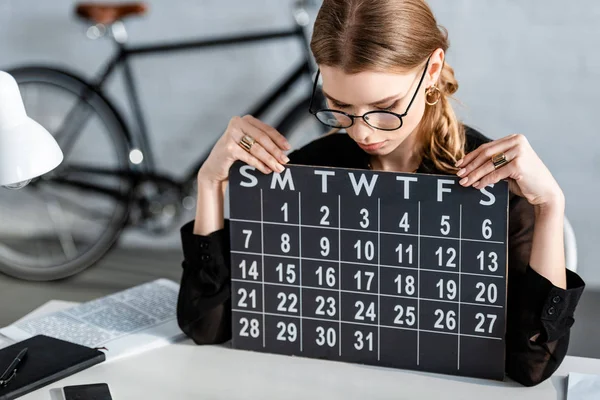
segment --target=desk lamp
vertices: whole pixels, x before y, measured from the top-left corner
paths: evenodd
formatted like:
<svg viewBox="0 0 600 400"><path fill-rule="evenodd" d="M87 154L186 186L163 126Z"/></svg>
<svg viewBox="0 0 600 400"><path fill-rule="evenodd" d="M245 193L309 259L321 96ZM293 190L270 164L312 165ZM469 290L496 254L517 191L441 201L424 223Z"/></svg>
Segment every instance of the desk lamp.
<svg viewBox="0 0 600 400"><path fill-rule="evenodd" d="M61 150L54 138L47 130L35 121L27 116L17 83L10 74L0 71L0 186L12 189L22 188L34 178L44 174L52 170L62 162L63 155Z"/></svg>

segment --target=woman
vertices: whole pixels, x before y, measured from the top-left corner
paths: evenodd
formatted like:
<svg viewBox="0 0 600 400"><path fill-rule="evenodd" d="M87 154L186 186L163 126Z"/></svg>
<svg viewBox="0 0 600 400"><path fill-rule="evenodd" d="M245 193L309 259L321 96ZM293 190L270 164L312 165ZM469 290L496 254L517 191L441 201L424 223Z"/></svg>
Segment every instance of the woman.
<svg viewBox="0 0 600 400"><path fill-rule="evenodd" d="M328 111L310 110L319 120L329 126L346 130L327 135L286 156L290 146L277 130L250 116L234 117L198 173L198 194L196 219L182 227L184 266L178 309L180 328L197 343L218 343L230 339L231 329L229 271L228 224L223 215L224 193L231 164L238 159L267 174L282 171L288 163L406 172L457 174L462 186L478 188L507 179L511 190L510 207L508 308L506 343L506 367L508 375L524 385L534 385L549 377L557 368L566 354L574 311L584 286L580 277L566 269L563 240L564 196L558 184L523 135L512 135L493 141L458 122L448 99L458 88L452 69L445 61L448 40L424 0L324 0L315 24L311 48L320 69Z"/></svg>

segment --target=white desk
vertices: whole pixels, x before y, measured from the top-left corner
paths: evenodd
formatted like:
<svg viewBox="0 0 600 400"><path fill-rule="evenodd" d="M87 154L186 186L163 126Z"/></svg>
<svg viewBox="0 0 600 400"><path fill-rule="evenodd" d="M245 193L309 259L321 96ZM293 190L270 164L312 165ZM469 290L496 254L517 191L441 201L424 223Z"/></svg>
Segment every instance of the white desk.
<svg viewBox="0 0 600 400"><path fill-rule="evenodd" d="M509 398L513 400L525 399L564 400L567 386L566 376L571 372L589 373L600 375L600 359L567 357L552 378L533 388L526 388L514 382L500 382L375 367L268 354L229 349L225 346L196 346L190 340L116 361L100 364L22 397L25 400L50 400L50 389L71 385L105 382L109 384L114 400L126 400L141 399L147 400L262 399L330 399L388 399L399 400L410 399L429 400L479 399L492 400ZM71 303L51 301L26 317L37 315L63 308Z"/></svg>
<svg viewBox="0 0 600 400"><path fill-rule="evenodd" d="M381 368L336 362L266 354L235 350L220 346L196 346L189 341L155 350L125 359L98 365L23 397L24 400L50 400L49 389L69 385L102 382L108 383L115 400L132 399L156 400L243 399L395 399L483 399L487 400L502 399L563 399L566 391L566 375L570 372L576 372L600 374L600 360L574 357L567 357L555 375L549 380L533 388L525 388L513 382L498 382Z"/></svg>

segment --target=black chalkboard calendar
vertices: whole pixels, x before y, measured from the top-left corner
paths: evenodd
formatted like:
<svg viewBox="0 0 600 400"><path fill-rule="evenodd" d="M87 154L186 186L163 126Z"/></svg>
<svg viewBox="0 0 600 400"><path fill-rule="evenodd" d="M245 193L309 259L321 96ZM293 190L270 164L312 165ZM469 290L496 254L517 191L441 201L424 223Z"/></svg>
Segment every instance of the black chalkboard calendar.
<svg viewBox="0 0 600 400"><path fill-rule="evenodd" d="M280 174L266 175L238 161L231 169L229 189L232 292L233 348L459 375L497 379L504 379L508 206L508 185L504 181L480 190L462 187L455 176L398 173L364 170L290 165Z"/></svg>

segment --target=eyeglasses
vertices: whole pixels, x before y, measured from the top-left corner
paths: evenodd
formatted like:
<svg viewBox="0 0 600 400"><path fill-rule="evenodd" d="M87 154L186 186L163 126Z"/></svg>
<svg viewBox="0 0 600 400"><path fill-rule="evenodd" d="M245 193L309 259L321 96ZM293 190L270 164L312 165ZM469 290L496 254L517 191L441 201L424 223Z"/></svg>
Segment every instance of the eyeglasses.
<svg viewBox="0 0 600 400"><path fill-rule="evenodd" d="M320 70L318 70L314 83L311 99L309 107L309 112L315 116L321 123L330 127L343 129L351 127L355 122L355 118L361 118L370 126L379 130L390 131L396 130L402 127L403 123L403 119L407 114L418 93L420 87L426 74L430 58L428 58L424 69L414 94L404 113L400 114L389 111L381 110L376 110L368 112L362 115L353 115L339 110L327 109L322 109L315 111L312 110L317 85L320 74Z"/></svg>

